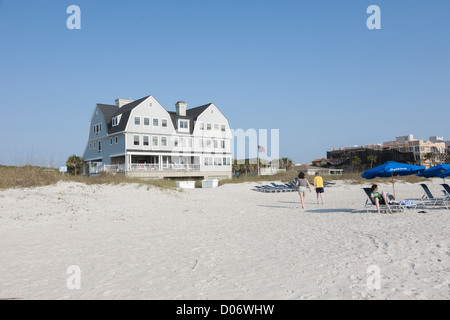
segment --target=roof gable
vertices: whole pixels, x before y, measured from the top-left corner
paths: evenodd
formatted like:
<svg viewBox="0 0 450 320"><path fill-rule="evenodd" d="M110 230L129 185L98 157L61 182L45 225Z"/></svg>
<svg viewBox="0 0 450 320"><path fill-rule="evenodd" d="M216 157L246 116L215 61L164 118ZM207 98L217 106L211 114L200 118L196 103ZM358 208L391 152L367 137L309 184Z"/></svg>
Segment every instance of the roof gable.
<svg viewBox="0 0 450 320"><path fill-rule="evenodd" d="M208 104L190 109L186 110L186 114L187 116L192 118L196 120L208 107L212 105L212 103L210 103Z"/></svg>
<svg viewBox="0 0 450 320"><path fill-rule="evenodd" d="M119 107L115 105L97 104L97 106L101 111L104 116L107 128L108 134L112 134L120 132L125 131L132 111L148 98L152 96L150 95L145 97L127 104L119 108ZM173 125L176 130L178 129L178 119L187 119L190 123L190 132L192 135L194 128L195 122L199 116L209 108L214 103L209 103L204 105L193 108L186 110L186 116L179 116L174 112L170 112L163 108L169 114L172 121ZM112 118L121 115L119 125L112 127Z"/></svg>

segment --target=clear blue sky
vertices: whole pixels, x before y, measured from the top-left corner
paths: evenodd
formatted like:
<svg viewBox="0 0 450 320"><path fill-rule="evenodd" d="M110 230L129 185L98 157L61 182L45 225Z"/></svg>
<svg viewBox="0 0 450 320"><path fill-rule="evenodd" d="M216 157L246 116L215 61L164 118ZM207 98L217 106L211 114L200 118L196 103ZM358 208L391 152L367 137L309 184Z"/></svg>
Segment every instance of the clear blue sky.
<svg viewBox="0 0 450 320"><path fill-rule="evenodd" d="M233 128L280 128L281 156L291 157L296 163L304 163L326 155L327 150L334 147L368 144L392 140L395 136L413 133L420 139L439 134L450 140L450 0L391 1L377 0L308 0L276 1L257 0L109 1L75 0L42 1L0 0L0 99L1 117L0 164L20 164L30 159L36 163L58 165L71 154L82 155L87 138L89 120L96 103L113 103L117 97L138 99L152 93L167 109L172 110L176 101L185 100L192 107L213 101L226 115ZM382 14L382 29L371 31L366 28L367 7L373 4L380 6ZM81 8L82 30L67 30L67 7L73 3Z"/></svg>

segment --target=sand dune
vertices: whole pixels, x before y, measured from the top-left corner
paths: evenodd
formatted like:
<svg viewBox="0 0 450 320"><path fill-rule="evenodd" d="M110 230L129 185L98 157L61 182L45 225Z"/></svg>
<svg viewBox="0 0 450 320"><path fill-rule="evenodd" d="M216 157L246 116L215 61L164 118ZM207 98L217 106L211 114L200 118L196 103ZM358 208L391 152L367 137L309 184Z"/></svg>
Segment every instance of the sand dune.
<svg viewBox="0 0 450 320"><path fill-rule="evenodd" d="M326 205L315 205L314 193L307 196L307 210L301 211L297 193L265 194L251 191L252 184L226 185L216 189L198 189L181 192L167 191L135 185L111 186L96 186L73 183L60 183L54 186L29 189L0 191L0 298L48 299L450 299L450 210L433 209L423 213L400 213L385 215L361 211L365 196L360 186L342 183L326 190ZM76 265L81 269L81 290L67 289L68 267ZM378 291L367 287L368 266L377 265L381 272L381 287ZM397 186L397 198L418 197L422 195L417 185L401 184ZM439 189L437 179L431 189L437 193ZM391 191L390 184L385 184L380 189Z"/></svg>

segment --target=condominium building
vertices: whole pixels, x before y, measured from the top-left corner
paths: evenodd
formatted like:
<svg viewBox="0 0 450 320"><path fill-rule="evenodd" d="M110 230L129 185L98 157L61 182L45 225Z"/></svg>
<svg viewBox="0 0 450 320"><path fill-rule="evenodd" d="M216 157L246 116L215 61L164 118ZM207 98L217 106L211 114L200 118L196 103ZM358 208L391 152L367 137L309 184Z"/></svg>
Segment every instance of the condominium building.
<svg viewBox="0 0 450 320"><path fill-rule="evenodd" d="M417 139L411 134L406 136L398 136L395 141L387 142L383 143L382 145L384 149L392 149L401 152L412 152L414 155L415 164L418 165L425 166L428 168L445 162L448 148L443 137L438 137L436 136L430 137L428 141Z"/></svg>

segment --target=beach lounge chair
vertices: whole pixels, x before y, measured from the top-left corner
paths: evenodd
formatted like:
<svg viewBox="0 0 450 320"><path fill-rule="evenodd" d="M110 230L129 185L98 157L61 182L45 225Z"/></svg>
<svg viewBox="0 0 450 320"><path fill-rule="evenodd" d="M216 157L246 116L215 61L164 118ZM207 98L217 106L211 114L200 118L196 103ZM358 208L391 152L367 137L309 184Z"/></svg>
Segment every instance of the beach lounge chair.
<svg viewBox="0 0 450 320"><path fill-rule="evenodd" d="M447 184L442 184L443 189L444 187L445 198L449 200L450 200L450 186Z"/></svg>
<svg viewBox="0 0 450 320"><path fill-rule="evenodd" d="M398 202L395 200L394 196L389 194L388 197L390 204L386 204L382 205L380 203L380 210L383 211L389 211L389 213L393 213L394 211L398 211L403 212L411 209L415 211L418 205L411 202L406 201ZM372 189L370 188L363 188L366 194L368 199L366 201L364 205L364 209L369 213L369 209L373 209L373 207L377 205L372 201L371 195L372 191Z"/></svg>
<svg viewBox="0 0 450 320"><path fill-rule="evenodd" d="M450 202L448 199L444 198L437 198L433 196L433 195L426 184L420 184L420 185L423 189L425 194L422 196L421 200L424 206L430 205L431 206L445 206L447 210L449 207Z"/></svg>

